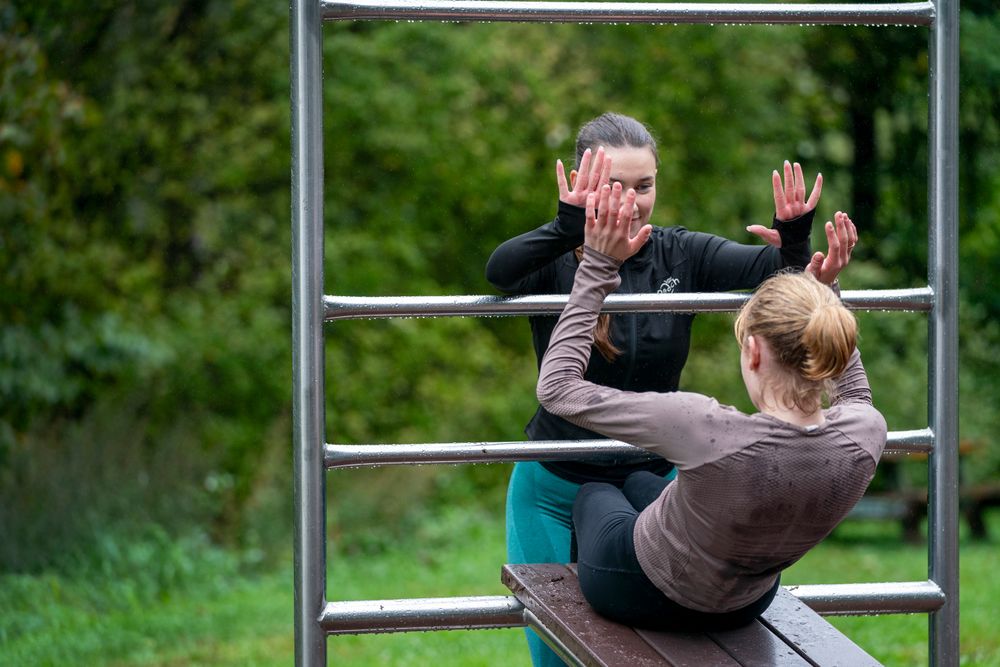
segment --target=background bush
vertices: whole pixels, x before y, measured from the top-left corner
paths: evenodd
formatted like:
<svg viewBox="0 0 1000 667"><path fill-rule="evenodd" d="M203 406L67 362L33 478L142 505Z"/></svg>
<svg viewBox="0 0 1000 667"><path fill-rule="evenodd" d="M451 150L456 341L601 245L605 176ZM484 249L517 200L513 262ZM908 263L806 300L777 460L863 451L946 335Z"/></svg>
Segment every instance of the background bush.
<svg viewBox="0 0 1000 667"><path fill-rule="evenodd" d="M0 8L0 532L0 568L36 570L77 549L99 548L102 536L201 527L215 540L247 549L285 548L289 520L290 322L289 104L287 5L239 0L190 0L152 7L136 2L15 2ZM355 295L492 294L482 275L485 261L497 243L549 219L555 210L554 159L569 160L578 124L609 108L635 115L656 130L662 159L655 223L682 225L751 242L744 225L771 219L770 172L788 158L826 176L820 219L846 208L861 227L861 245L845 281L852 289L926 285L926 31L913 29L388 23L327 25L324 38L326 293ZM328 441L397 442L519 439L533 408L534 367L526 321L512 318L343 322L327 326ZM1000 301L994 287L1000 238L1000 60L995 54L1000 18L992 2L969 0L962 5L961 128L961 436L983 442L972 475L995 476L1000 454L988 437L996 430ZM378 548L378 526L400 525L441 504L501 497L507 466L335 473L334 532ZM894 430L926 426L925 316L863 314L863 342L878 402ZM747 407L736 369L728 316L702 316L683 385Z"/></svg>

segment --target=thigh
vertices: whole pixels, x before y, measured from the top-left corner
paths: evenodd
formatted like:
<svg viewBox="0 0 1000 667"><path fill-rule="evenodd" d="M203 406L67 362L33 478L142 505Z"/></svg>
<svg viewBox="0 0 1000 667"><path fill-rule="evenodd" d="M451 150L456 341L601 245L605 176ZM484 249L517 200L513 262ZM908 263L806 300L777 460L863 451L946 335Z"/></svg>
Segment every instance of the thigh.
<svg viewBox="0 0 1000 667"><path fill-rule="evenodd" d="M581 487L574 505L573 517L579 547L578 576L582 592L589 603L601 615L627 625L658 630L718 630L739 627L748 623L766 610L777 591L778 582L758 600L740 609L719 613L707 613L686 608L670 599L650 581L643 571L635 554L633 531L639 513L622 491L609 484L589 483Z"/></svg>
<svg viewBox="0 0 1000 667"><path fill-rule="evenodd" d="M673 481L675 474L663 476L647 471L637 471L628 476L623 485L623 493L632 505L639 511L643 510L660 496L665 488Z"/></svg>
<svg viewBox="0 0 1000 667"><path fill-rule="evenodd" d="M607 483L588 483L581 486L573 505L573 523L577 539L579 561L598 568L611 569L631 568L635 559L632 538L632 532L638 513L619 488Z"/></svg>
<svg viewBox="0 0 1000 667"><path fill-rule="evenodd" d="M573 502L580 485L560 478L534 462L522 462L515 465L508 488L506 507L506 530L508 561L513 563L570 562L570 537Z"/></svg>
<svg viewBox="0 0 1000 667"><path fill-rule="evenodd" d="M508 487L506 507L506 530L508 563L569 562L572 505L579 485L560 478L533 461L516 463ZM564 663L532 629L526 628L525 633L533 667L566 667Z"/></svg>
<svg viewBox="0 0 1000 667"><path fill-rule="evenodd" d="M574 506L574 522L579 547L578 574L581 590L589 603L597 612L613 620L634 625L636 619L641 618L651 610L651 602L659 602L664 596L644 574L635 555L632 533L638 513L620 489L608 484L591 483L582 486Z"/></svg>

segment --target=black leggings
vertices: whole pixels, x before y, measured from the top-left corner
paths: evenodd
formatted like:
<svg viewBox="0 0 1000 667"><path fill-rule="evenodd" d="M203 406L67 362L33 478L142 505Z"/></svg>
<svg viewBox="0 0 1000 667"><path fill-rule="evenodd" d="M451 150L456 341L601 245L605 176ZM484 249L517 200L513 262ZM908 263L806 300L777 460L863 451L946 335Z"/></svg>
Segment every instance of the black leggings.
<svg viewBox="0 0 1000 667"><path fill-rule="evenodd" d="M722 630L746 625L766 610L777 592L779 581L759 599L737 610L719 613L710 613L689 609L671 600L652 583L642 570L635 553L633 530L639 512L660 495L669 481L650 472L636 472L628 477L622 489L606 483L586 483L579 489L573 508L573 518L578 550L578 577L583 594L594 609L603 616L627 625L656 630Z"/></svg>

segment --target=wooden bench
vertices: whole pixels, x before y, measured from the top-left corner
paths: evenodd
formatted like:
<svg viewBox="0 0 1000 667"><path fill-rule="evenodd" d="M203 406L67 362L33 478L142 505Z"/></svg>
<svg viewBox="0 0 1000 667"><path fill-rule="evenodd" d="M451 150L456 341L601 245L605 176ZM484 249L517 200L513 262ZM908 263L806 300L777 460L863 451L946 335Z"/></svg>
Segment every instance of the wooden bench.
<svg viewBox="0 0 1000 667"><path fill-rule="evenodd" d="M918 488L910 488L902 489L896 488L888 490L869 492L858 502L848 515L847 519L876 520L899 520L902 527L904 539L912 544L922 542L921 522L927 516L928 498L926 489Z"/></svg>
<svg viewBox="0 0 1000 667"><path fill-rule="evenodd" d="M960 505L967 519L972 537L981 540L989 539L983 514L984 509L1000 507L1000 483L992 482L985 482L980 484L967 485L960 488Z"/></svg>
<svg viewBox="0 0 1000 667"><path fill-rule="evenodd" d="M589 667L737 667L797 667L842 665L846 667L862 667L880 665L877 661L782 587L770 608L751 625L733 631L694 633L645 631L619 624L597 615L585 600L579 587L575 565L549 564L503 565L501 576L503 582L525 606L525 620L568 664Z"/></svg>

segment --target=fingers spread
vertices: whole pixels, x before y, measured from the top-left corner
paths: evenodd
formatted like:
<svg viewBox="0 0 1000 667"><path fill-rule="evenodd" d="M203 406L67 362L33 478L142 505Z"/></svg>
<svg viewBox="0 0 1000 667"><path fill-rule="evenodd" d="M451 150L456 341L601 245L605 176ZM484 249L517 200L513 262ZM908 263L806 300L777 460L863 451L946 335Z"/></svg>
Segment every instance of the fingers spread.
<svg viewBox="0 0 1000 667"><path fill-rule="evenodd" d="M786 204L781 178L777 170L772 171L772 178L773 192L776 210L782 209Z"/></svg>
<svg viewBox="0 0 1000 667"><path fill-rule="evenodd" d="M610 195L608 201L607 215L609 223L616 226L621 223L621 184L617 182L610 187ZM608 187L603 185L602 191Z"/></svg>
<svg viewBox="0 0 1000 667"><path fill-rule="evenodd" d="M608 203L611 191L611 187L607 185L600 187L598 201L598 214L599 212L598 222L602 224L607 221L608 207Z"/></svg>
<svg viewBox="0 0 1000 667"><path fill-rule="evenodd" d="M635 237L630 240L629 245L629 250L630 254L635 254L648 240L652 232L652 226L648 224L642 227L637 233Z"/></svg>
<svg viewBox="0 0 1000 667"><path fill-rule="evenodd" d="M794 201L794 178L791 164L786 160L784 163L784 195L786 202Z"/></svg>
<svg viewBox="0 0 1000 667"><path fill-rule="evenodd" d="M603 161L603 166L600 172L597 187L603 187L603 185L608 184L610 180L610 175L612 166L612 162L611 158L604 158ZM603 157L603 147L600 150Z"/></svg>
<svg viewBox="0 0 1000 667"><path fill-rule="evenodd" d="M812 257L808 265L805 270L806 272L811 274L819 280L823 282L823 266L825 258L824 253L817 251Z"/></svg>
<svg viewBox="0 0 1000 667"><path fill-rule="evenodd" d="M590 172L591 155L591 151L588 147L584 152L579 165L576 185L577 185L583 190L587 189Z"/></svg>
<svg viewBox="0 0 1000 667"><path fill-rule="evenodd" d="M801 165L797 162L793 164L794 182L794 193L796 202L805 202L805 188L803 175Z"/></svg>
<svg viewBox="0 0 1000 667"><path fill-rule="evenodd" d="M822 174L818 172L814 186L810 194L807 204L807 206L810 210L815 208L820 198L823 182Z"/></svg>
<svg viewBox="0 0 1000 667"><path fill-rule="evenodd" d="M838 211L835 216L837 230L837 239L845 265L852 247L849 237L848 226L849 220L845 214Z"/></svg>
<svg viewBox="0 0 1000 667"><path fill-rule="evenodd" d="M565 174L565 170L562 161L557 159L556 166L556 171L558 190L561 199L570 193L567 180Z"/></svg>
<svg viewBox="0 0 1000 667"><path fill-rule="evenodd" d="M780 248L782 246L780 233L775 229L768 228L761 225L751 225L746 227L746 231L757 236L770 245Z"/></svg>
<svg viewBox="0 0 1000 667"><path fill-rule="evenodd" d="M629 188L624 197L619 209L619 223L624 225L630 229L632 216L635 209L635 205L636 193L634 189Z"/></svg>
<svg viewBox="0 0 1000 667"><path fill-rule="evenodd" d="M845 212L844 217L847 229L848 249L849 252L853 250L858 241L858 234L857 229L853 222Z"/></svg>
<svg viewBox="0 0 1000 667"><path fill-rule="evenodd" d="M828 243L828 255L831 257L835 257L839 256L842 246L837 227L833 222L828 221L825 225L825 230ZM838 220L839 212L835 216L835 220Z"/></svg>

